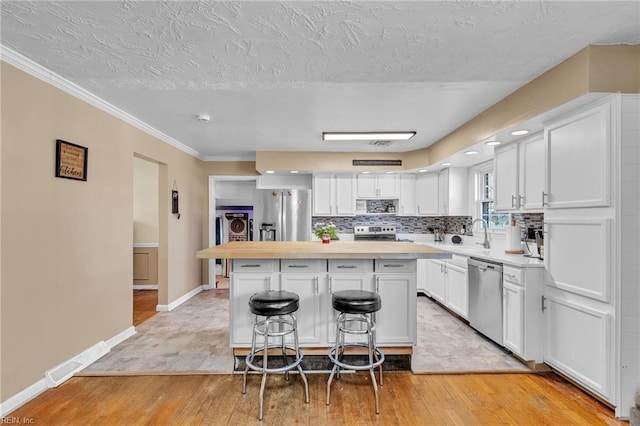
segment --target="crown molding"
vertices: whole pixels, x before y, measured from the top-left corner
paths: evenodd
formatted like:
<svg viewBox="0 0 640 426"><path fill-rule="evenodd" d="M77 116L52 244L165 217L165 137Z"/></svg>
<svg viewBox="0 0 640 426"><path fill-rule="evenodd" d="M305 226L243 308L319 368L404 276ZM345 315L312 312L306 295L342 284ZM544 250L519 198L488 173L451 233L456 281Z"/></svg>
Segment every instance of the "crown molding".
<svg viewBox="0 0 640 426"><path fill-rule="evenodd" d="M144 122L109 103L101 98L77 85L26 57L5 46L0 43L0 60L9 64L89 104L123 121L148 134L192 156L202 160L203 156L198 152L175 139L152 127Z"/></svg>
<svg viewBox="0 0 640 426"><path fill-rule="evenodd" d="M256 159L255 155L253 156L204 156L199 158L204 161L209 161L213 162L218 161L222 162L243 161L255 161Z"/></svg>

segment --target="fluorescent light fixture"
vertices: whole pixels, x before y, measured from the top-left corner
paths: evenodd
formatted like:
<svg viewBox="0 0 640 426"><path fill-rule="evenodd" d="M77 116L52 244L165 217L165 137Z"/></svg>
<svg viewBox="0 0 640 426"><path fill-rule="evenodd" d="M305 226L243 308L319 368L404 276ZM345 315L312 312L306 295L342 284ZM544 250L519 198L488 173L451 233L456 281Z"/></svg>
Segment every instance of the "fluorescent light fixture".
<svg viewBox="0 0 640 426"><path fill-rule="evenodd" d="M442 166L447 166L451 165L451 162L443 162L439 164Z"/></svg>
<svg viewBox="0 0 640 426"><path fill-rule="evenodd" d="M417 133L414 131L408 131L406 132L323 132L323 140L328 141L362 141L383 140L387 141L394 140L409 140Z"/></svg>
<svg viewBox="0 0 640 426"><path fill-rule="evenodd" d="M519 129L521 130L516 130L511 132L511 135L515 136L519 136L528 134L529 132L529 130L523 129Z"/></svg>
<svg viewBox="0 0 640 426"><path fill-rule="evenodd" d="M490 146L496 146L501 144L501 142L499 141L495 141L496 140L492 141L489 141L485 142L485 145Z"/></svg>
<svg viewBox="0 0 640 426"><path fill-rule="evenodd" d="M470 151L465 151L465 154L470 155L474 155L480 153L476 150L468 150Z"/></svg>
<svg viewBox="0 0 640 426"><path fill-rule="evenodd" d="M267 170L266 172L267 174L271 174L276 173L272 170Z"/></svg>

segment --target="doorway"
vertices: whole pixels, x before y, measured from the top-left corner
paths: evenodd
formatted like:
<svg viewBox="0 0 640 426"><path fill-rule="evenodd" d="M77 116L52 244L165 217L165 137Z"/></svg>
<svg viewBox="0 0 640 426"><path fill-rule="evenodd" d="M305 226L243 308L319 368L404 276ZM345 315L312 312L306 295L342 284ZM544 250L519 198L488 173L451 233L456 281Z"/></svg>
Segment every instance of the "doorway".
<svg viewBox="0 0 640 426"><path fill-rule="evenodd" d="M159 186L159 164L139 157L134 156L133 167L133 287L133 325L137 326L156 314L158 303L158 259L159 237L159 206L158 202Z"/></svg>

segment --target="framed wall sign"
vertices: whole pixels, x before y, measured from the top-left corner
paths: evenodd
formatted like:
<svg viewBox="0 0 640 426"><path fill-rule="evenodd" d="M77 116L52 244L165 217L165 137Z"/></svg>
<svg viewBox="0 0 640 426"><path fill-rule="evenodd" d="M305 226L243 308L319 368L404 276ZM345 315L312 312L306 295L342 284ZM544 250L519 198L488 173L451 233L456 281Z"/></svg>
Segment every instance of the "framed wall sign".
<svg viewBox="0 0 640 426"><path fill-rule="evenodd" d="M63 178L85 181L87 181L87 172L88 148L58 139L56 142L56 163L55 176Z"/></svg>

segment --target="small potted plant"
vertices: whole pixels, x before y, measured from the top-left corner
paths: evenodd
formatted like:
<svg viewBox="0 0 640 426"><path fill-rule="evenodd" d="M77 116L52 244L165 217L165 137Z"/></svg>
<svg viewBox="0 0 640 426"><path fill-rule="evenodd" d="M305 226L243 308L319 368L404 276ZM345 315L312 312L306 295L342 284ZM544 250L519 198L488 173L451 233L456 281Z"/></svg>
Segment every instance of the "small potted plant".
<svg viewBox="0 0 640 426"><path fill-rule="evenodd" d="M322 240L323 243L329 243L330 240L338 240L336 232L336 226L332 222L326 223L328 224L322 223L317 223L315 227L315 231L314 232L317 237Z"/></svg>

